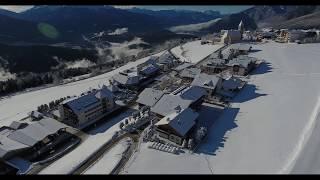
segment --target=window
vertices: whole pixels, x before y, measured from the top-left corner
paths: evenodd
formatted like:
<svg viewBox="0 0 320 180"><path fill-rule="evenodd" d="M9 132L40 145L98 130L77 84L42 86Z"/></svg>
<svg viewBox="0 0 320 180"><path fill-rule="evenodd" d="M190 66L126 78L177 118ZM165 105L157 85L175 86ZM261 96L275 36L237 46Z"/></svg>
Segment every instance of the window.
<svg viewBox="0 0 320 180"><path fill-rule="evenodd" d="M235 72L239 72L240 67L238 65L234 65L233 68L234 73Z"/></svg>

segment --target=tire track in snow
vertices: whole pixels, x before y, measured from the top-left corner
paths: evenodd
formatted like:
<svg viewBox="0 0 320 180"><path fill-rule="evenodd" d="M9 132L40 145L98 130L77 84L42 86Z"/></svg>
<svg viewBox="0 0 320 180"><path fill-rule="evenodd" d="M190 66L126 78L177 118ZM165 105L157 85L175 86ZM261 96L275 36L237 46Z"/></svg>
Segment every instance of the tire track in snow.
<svg viewBox="0 0 320 180"><path fill-rule="evenodd" d="M289 157L287 162L284 166L278 173L279 174L286 174L290 173L295 164L296 161L300 154L300 153L303 149L305 144L306 144L310 137L314 128L320 108L320 98L319 96L315 107L313 111L309 120L303 130L297 144L296 145L293 151Z"/></svg>

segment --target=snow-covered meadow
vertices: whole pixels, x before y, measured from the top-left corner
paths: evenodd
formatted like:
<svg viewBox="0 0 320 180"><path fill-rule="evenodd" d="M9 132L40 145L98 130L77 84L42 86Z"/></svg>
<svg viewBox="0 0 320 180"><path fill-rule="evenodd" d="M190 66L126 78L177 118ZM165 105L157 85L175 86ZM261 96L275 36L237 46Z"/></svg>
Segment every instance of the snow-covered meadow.
<svg viewBox="0 0 320 180"><path fill-rule="evenodd" d="M320 44L282 44L272 42L253 46L254 52L250 55L266 61L251 76L247 85L234 100L232 107L226 109L220 118L215 121L204 144L193 154L186 153L181 155L176 155L155 151L142 146L141 150L125 169L123 173L290 173L290 172L309 137L312 131L320 106L319 96L320 88L320 50Z"/></svg>
<svg viewBox="0 0 320 180"><path fill-rule="evenodd" d="M197 40L197 41L188 42L188 43L181 45L183 46L178 46L170 50L173 53L183 61L194 63L196 63L203 59L214 52L221 48L224 45L222 44L207 44L201 45L201 40Z"/></svg>

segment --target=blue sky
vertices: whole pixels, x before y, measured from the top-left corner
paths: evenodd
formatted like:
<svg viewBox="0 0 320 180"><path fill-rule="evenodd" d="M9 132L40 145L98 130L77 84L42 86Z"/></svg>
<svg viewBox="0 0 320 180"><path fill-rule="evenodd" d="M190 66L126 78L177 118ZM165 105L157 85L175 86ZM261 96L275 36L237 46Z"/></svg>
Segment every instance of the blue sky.
<svg viewBox="0 0 320 180"><path fill-rule="evenodd" d="M214 10L219 11L223 14L230 13L234 13L239 12L248 8L252 6L233 6L235 5L229 6L220 6L222 5L216 6L205 6L201 5L197 6L198 5L194 5L186 6L188 5L172 6L156 5L138 6L133 5L131 6L116 6L114 7L126 9L134 7L136 7L154 10L174 9L178 9L183 10L181 9L188 10L200 11L209 10ZM16 12L20 12L30 8L33 6L21 6L9 5L7 6L0 6L0 8L6 9L9 10Z"/></svg>

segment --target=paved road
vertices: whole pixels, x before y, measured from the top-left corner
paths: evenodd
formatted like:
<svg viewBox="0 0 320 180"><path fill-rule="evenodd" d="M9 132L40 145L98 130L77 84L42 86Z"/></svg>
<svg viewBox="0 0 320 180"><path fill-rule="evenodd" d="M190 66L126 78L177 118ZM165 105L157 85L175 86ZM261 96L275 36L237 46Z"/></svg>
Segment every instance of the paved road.
<svg viewBox="0 0 320 180"><path fill-rule="evenodd" d="M297 160L296 163L291 172L293 174L320 174L320 116L318 113L317 120L317 121L310 137L310 138L304 147Z"/></svg>

